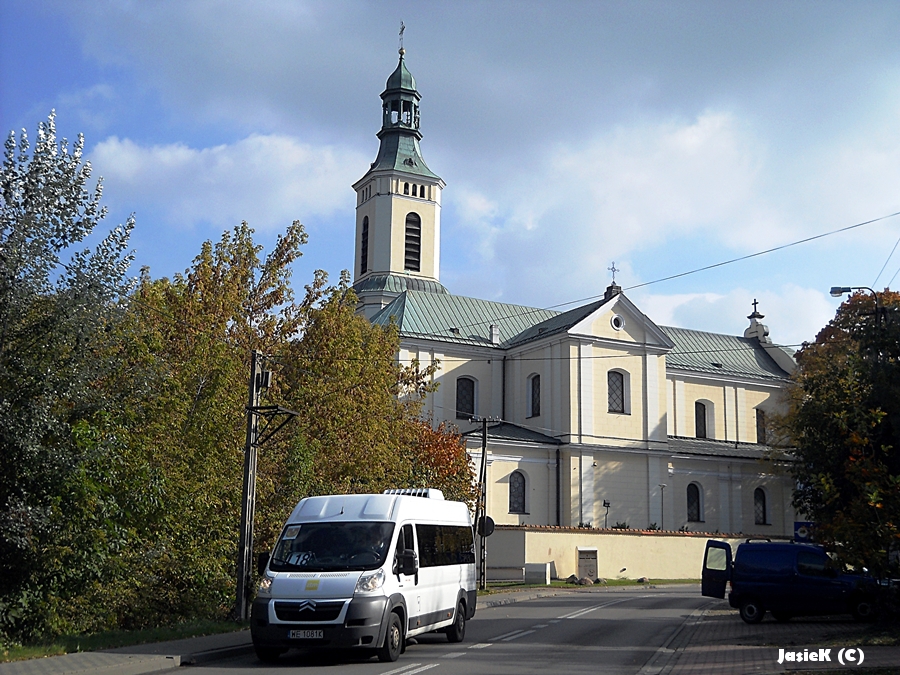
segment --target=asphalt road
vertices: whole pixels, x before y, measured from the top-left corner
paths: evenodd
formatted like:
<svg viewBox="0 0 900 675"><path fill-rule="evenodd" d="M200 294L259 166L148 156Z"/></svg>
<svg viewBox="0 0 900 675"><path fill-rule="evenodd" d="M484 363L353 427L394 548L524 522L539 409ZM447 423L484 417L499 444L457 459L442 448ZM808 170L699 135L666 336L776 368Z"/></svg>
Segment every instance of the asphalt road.
<svg viewBox="0 0 900 675"><path fill-rule="evenodd" d="M709 603L708 599L701 597L695 586L683 588L574 592L497 607L479 609L468 625L465 642L451 645L443 634L420 635L396 663L379 663L376 659L328 652L287 652L276 665L261 664L254 655L192 667L203 675L227 675L281 673L299 669L310 675L345 673L356 675L415 675L426 672L430 675L519 675L525 673L597 673L637 674L647 665L645 672L655 672L665 663L666 653L660 650L695 610Z"/></svg>

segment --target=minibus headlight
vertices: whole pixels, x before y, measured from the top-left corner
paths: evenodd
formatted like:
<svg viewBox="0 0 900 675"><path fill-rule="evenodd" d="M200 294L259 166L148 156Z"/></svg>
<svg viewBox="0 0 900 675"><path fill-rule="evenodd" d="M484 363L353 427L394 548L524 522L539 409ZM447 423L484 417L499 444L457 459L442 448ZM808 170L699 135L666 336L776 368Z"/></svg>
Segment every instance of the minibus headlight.
<svg viewBox="0 0 900 675"><path fill-rule="evenodd" d="M381 588L385 580L385 575L384 570L380 569L370 574L365 574L361 575L356 585L355 593L370 593L376 591Z"/></svg>
<svg viewBox="0 0 900 675"><path fill-rule="evenodd" d="M271 594L271 588L273 579L267 575L263 575L260 580L258 590L258 596L263 597L269 597Z"/></svg>

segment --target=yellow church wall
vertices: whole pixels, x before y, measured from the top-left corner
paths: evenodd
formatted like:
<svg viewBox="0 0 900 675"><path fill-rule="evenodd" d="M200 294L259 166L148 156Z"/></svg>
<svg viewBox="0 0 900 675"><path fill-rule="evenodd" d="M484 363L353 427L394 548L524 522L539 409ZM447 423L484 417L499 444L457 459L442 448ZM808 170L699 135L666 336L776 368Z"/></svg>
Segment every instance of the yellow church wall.
<svg viewBox="0 0 900 675"><path fill-rule="evenodd" d="M639 319L629 315L621 314L613 310L600 314L591 324L591 334L603 338L620 341L642 343L646 341L646 332ZM617 331L612 324L612 320L615 315L619 315L624 321L624 327Z"/></svg>
<svg viewBox="0 0 900 675"><path fill-rule="evenodd" d="M608 518L609 527L623 522L632 528L645 528L649 523L648 504L646 498L646 487L648 482L647 463L645 456L637 453L619 453L599 450L593 453L593 460L597 465L594 469L594 491L592 523L593 527L603 527L606 523L606 509L601 506L605 499L611 503Z"/></svg>
<svg viewBox="0 0 900 675"><path fill-rule="evenodd" d="M488 512L497 524L520 525L543 525L555 521L555 450L541 449L527 450L523 453L521 448L507 448L490 445L489 450L489 477ZM525 477L525 513L511 513L509 509L509 485L510 475L515 471L520 471Z"/></svg>
<svg viewBox="0 0 900 675"><path fill-rule="evenodd" d="M619 444L621 439L643 440L644 436L644 395L643 360L640 355L623 354L621 348L616 350L594 346L592 353L594 360L593 373L595 438L584 439L586 443L593 443L602 445ZM625 413L609 412L608 389L608 375L609 371L619 371L625 375Z"/></svg>

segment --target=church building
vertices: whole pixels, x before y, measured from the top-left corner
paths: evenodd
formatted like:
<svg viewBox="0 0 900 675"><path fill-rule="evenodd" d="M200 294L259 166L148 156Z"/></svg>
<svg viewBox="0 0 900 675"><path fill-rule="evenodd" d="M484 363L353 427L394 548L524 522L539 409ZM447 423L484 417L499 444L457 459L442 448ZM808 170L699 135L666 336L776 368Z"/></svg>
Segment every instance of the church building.
<svg viewBox="0 0 900 675"><path fill-rule="evenodd" d="M790 477L766 459L766 418L779 408L781 394L795 365L791 352L773 343L754 302L747 329L739 336L657 325L612 282L601 298L583 306L562 312L454 295L440 283L440 214L444 181L425 164L420 148L420 95L400 49L400 61L383 90L379 153L363 177L352 186L357 194L354 282L360 313L375 324L400 326L401 362L416 358L424 365L439 361L438 388L425 405L435 421L450 420L463 431L475 465L481 462L481 430L469 421L474 415L498 419L488 427L488 513L498 525L540 528L577 528L725 533L773 537L792 536L795 518Z"/></svg>

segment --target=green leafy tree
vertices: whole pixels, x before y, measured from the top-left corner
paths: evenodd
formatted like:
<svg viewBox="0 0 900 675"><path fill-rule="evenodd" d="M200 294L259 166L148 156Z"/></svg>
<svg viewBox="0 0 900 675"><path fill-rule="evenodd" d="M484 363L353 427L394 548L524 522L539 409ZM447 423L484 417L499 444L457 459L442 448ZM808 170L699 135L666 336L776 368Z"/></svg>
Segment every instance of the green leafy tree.
<svg viewBox="0 0 900 675"><path fill-rule="evenodd" d="M780 423L796 460L791 466L797 486L793 503L816 524L817 539L834 546L845 562L883 574L897 571L897 552L900 548L900 358L900 295L887 291L878 294L878 307L871 294L857 293L841 305L834 319L818 335L814 343L805 345L797 354L798 368L789 397L789 411Z"/></svg>
<svg viewBox="0 0 900 675"><path fill-rule="evenodd" d="M67 602L101 574L101 561L115 550L118 535L105 519L117 508L105 500L101 483L87 479L85 471L91 463L102 464L103 445L88 440L77 431L104 407L103 394L94 386L109 365L99 356L118 317L118 295L127 288L126 274L131 258L126 251L133 221L111 231L94 249L72 250L91 234L106 215L100 181L91 187L91 165L83 160L83 136L70 147L66 139L58 140L53 115L39 126L33 149L24 133L7 137L0 180L0 439L4 468L0 475L0 633L10 639L58 629ZM90 556L83 548L92 538L97 555Z"/></svg>

